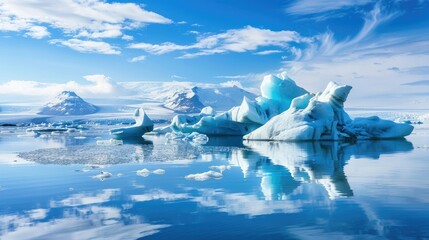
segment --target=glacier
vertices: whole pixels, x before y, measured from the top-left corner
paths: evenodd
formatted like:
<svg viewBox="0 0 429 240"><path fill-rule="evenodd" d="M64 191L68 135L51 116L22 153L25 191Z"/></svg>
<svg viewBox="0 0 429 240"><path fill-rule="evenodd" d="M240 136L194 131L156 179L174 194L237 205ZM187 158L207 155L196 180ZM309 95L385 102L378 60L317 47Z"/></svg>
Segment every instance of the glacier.
<svg viewBox="0 0 429 240"><path fill-rule="evenodd" d="M187 133L198 132L209 136L214 135L235 135L242 136L246 140L308 141L313 140L343 140L400 138L411 134L413 126L373 117L352 119L344 110L344 104L352 88L347 85L340 85L331 81L323 92L311 93L299 86L284 72L276 75L269 75L265 76L260 86L261 96L254 100L244 97L240 106L236 106L225 112L216 114L180 115L173 118L171 126L172 131Z"/></svg>
<svg viewBox="0 0 429 240"><path fill-rule="evenodd" d="M134 125L110 130L110 134L114 136L116 138L122 139L123 138L141 138L143 134L144 134L153 130L154 126L154 125L152 121L145 112L143 108L140 108L135 111L134 115L135 123Z"/></svg>

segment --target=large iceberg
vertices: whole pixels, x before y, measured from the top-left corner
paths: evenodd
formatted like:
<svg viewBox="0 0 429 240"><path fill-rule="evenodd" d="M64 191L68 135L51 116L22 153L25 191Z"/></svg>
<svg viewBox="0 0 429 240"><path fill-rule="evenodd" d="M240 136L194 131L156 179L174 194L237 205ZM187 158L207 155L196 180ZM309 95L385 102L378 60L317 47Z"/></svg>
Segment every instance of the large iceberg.
<svg viewBox="0 0 429 240"><path fill-rule="evenodd" d="M324 92L315 95L309 94L305 94L292 100L289 109L278 115L272 118L265 124L251 133L244 136L244 139L251 140L278 140L285 141L332 140L378 139L397 138L409 135L413 131L413 126L405 124L401 124L386 120L382 120L377 117L351 119L345 111L343 107L352 86L342 85L332 82L330 82Z"/></svg>
<svg viewBox="0 0 429 240"><path fill-rule="evenodd" d="M261 86L261 96L254 101L245 97L240 106L236 106L225 112L214 115L207 115L201 114L193 116L179 115L173 119L171 127L173 131L186 133L197 132L209 135L239 135L248 140L268 140L295 141L300 140L304 141L311 140L341 140L398 138L409 135L413 129L412 125L401 124L386 120L382 120L376 117L351 119L344 109L344 104L352 87L347 85L340 85L334 82L330 82L324 91L316 94L310 93L299 86L284 72L276 76L272 75L265 76Z"/></svg>
<svg viewBox="0 0 429 240"><path fill-rule="evenodd" d="M134 115L135 123L134 125L110 130L111 135L114 135L115 138L135 138L133 137L141 138L143 134L144 134L153 130L154 125L152 121L147 115L143 109L144 108L140 108L135 111Z"/></svg>

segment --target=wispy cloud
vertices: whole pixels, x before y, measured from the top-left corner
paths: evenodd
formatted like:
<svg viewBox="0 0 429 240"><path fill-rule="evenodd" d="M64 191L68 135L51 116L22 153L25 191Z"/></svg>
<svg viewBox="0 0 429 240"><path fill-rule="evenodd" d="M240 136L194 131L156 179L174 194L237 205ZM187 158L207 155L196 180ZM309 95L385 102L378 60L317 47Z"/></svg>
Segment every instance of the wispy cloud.
<svg viewBox="0 0 429 240"><path fill-rule="evenodd" d="M261 47L265 47L269 46L273 47L286 48L290 43L303 42L308 41L308 39L301 37L296 31L274 31L267 29L256 28L251 26L247 26L240 29L231 29L225 32L219 34L207 35L198 39L196 43L189 45L181 45L169 42L159 44L139 43L131 44L128 48L140 49L155 55L159 55L177 51L186 52L178 58L192 58L200 56L211 55L230 52L243 52L254 51Z"/></svg>
<svg viewBox="0 0 429 240"><path fill-rule="evenodd" d="M139 56L138 56L131 59L128 61L133 63L136 62L140 62L145 60L146 58L146 56L145 55Z"/></svg>
<svg viewBox="0 0 429 240"><path fill-rule="evenodd" d="M84 53L95 53L111 55L116 55L121 53L119 49L118 48L113 46L108 43L100 41L85 40L75 39L63 40L59 39L55 39L50 41L51 44L61 45L66 46L74 50Z"/></svg>
<svg viewBox="0 0 429 240"><path fill-rule="evenodd" d="M284 52L280 50L265 50L263 51L256 52L253 54L260 55L267 55L279 53L280 53Z"/></svg>
<svg viewBox="0 0 429 240"><path fill-rule="evenodd" d="M182 76L176 75L172 75L171 78L174 79L185 79L187 78Z"/></svg>
<svg viewBox="0 0 429 240"><path fill-rule="evenodd" d="M371 0L343 0L339 1L335 0L320 0L316 1L312 0L296 0L286 7L286 12L290 14L300 15L304 15L320 13L342 9L348 8L356 6L365 5L375 1Z"/></svg>
<svg viewBox="0 0 429 240"><path fill-rule="evenodd" d="M284 61L284 68L302 85L311 91L320 91L328 81L334 80L354 86L353 94L360 97L352 98L348 103L355 102L355 106L363 104L384 104L393 98L389 98L384 94L385 101L374 101L374 97L381 98L379 89L384 89L384 93L401 92L401 84L417 80L415 72L411 69L424 69L421 64L429 61L429 36L426 31L421 31L396 32L380 34L376 34L378 27L399 17L399 11L385 8L381 3L377 3L372 10L364 16L364 24L356 35L341 41L336 40L334 33L330 32L314 36L311 42L300 47L293 47L289 49L295 58ZM410 100L401 100L405 104ZM367 86L369 82L371 87Z"/></svg>

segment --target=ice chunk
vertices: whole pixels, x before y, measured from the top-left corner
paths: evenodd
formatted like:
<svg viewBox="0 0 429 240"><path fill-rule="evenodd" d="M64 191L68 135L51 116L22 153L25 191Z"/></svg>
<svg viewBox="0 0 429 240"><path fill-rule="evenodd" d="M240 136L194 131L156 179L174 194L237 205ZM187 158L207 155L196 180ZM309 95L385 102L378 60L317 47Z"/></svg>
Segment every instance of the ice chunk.
<svg viewBox="0 0 429 240"><path fill-rule="evenodd" d="M117 138L128 138L141 137L144 133L152 131L154 125L150 118L147 115L143 109L144 108L140 108L136 110L134 114L135 124L131 126L121 128L113 129L109 132Z"/></svg>
<svg viewBox="0 0 429 240"><path fill-rule="evenodd" d="M226 112L213 116L202 116L201 114L197 116L193 116L179 115L174 118L172 122L172 126L173 130L189 133L192 132L197 132L208 135L239 135L241 136L250 132L257 128L266 122L268 118L265 113L259 105L245 97L244 97L241 105L233 108Z"/></svg>
<svg viewBox="0 0 429 240"><path fill-rule="evenodd" d="M102 181L107 178L109 178L113 175L111 173L107 172L101 171L100 174L93 176L92 178L101 180Z"/></svg>
<svg viewBox="0 0 429 240"><path fill-rule="evenodd" d="M190 174L186 176L185 175L185 179L189 180L204 181L211 179L220 179L223 177L222 173L214 171L208 171L206 172L194 174Z"/></svg>
<svg viewBox="0 0 429 240"><path fill-rule="evenodd" d="M174 132L170 132L172 133L168 133L164 136L169 140L181 140L197 144L202 145L207 143L209 139L206 135L195 132L190 133Z"/></svg>
<svg viewBox="0 0 429 240"><path fill-rule="evenodd" d="M157 169L152 172L153 173L159 175L161 175L165 173L165 170L163 169Z"/></svg>
<svg viewBox="0 0 429 240"><path fill-rule="evenodd" d="M200 115L206 115L208 116L215 115L215 112L213 108L209 106L207 107L205 107L201 110Z"/></svg>
<svg viewBox="0 0 429 240"><path fill-rule="evenodd" d="M348 125L344 129L347 134L355 136L360 139L383 139L398 138L402 137L407 136L412 132L414 128L412 125L401 123L396 123L392 121L380 119L378 116L372 116L374 117L362 118L356 118Z"/></svg>
<svg viewBox="0 0 429 240"><path fill-rule="evenodd" d="M150 175L151 173L151 171L145 168L140 170L139 170L135 173L139 176L146 177Z"/></svg>
<svg viewBox="0 0 429 240"><path fill-rule="evenodd" d="M232 167L229 165L221 165L217 166L210 166L210 169L212 169L220 171L221 173L226 170L228 170Z"/></svg>
<svg viewBox="0 0 429 240"><path fill-rule="evenodd" d="M168 126L158 127L153 129L151 132L145 134L159 135L168 133L172 131L171 127L170 126L169 124Z"/></svg>

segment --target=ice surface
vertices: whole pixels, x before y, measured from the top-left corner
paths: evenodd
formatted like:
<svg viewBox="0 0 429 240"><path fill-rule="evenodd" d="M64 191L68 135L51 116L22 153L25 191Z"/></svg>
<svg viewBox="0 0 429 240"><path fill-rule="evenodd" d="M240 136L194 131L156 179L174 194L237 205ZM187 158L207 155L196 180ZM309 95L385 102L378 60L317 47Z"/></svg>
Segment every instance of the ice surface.
<svg viewBox="0 0 429 240"><path fill-rule="evenodd" d="M113 129L109 132L117 138L141 138L143 134L144 134L153 130L154 125L152 121L147 115L143 109L144 108L140 108L136 110L134 114L135 124L131 126L121 128Z"/></svg>
<svg viewBox="0 0 429 240"><path fill-rule="evenodd" d="M40 110L39 114L44 115L81 115L92 114L98 111L97 107L85 101L81 98L75 93L71 91L64 91L55 98L55 99L48 103Z"/></svg>
<svg viewBox="0 0 429 240"><path fill-rule="evenodd" d="M325 140L376 139L394 138L403 137L409 135L413 129L411 125L395 123L393 121L383 120L376 117L370 118L361 118L352 120L344 110L344 103L352 87L345 85L339 85L333 82L330 82L324 92L314 95L306 94L298 97L292 100L290 108L282 113L270 119L266 124L252 132L244 136L244 139L251 140L270 140L293 141Z"/></svg>

